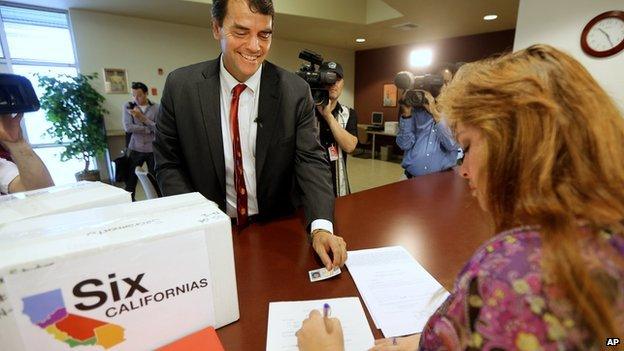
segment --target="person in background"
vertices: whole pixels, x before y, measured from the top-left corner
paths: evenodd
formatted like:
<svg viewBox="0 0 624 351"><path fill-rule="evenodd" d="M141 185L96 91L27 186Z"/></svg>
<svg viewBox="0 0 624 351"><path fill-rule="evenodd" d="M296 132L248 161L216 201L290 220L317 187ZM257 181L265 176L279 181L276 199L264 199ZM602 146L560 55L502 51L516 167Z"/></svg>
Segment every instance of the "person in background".
<svg viewBox="0 0 624 351"><path fill-rule="evenodd" d="M404 98L399 101L400 110L399 129L396 140L397 145L405 152L402 163L407 178L451 170L457 163L459 148L448 127L442 120L436 101L431 92L423 90L427 102L422 106L413 107L406 104ZM445 85L453 79L451 69L445 68L440 72L444 79Z"/></svg>
<svg viewBox="0 0 624 351"><path fill-rule="evenodd" d="M334 195L338 196L342 196L350 194L350 189L346 164L347 159L347 155L352 153L357 145L357 116L354 110L345 105L339 103L338 100L342 93L344 86L344 74L342 66L337 62L323 62L322 70L336 73L338 80L333 84L326 87L329 93L329 103L325 105L318 105L316 113L319 123L319 138L322 146L324 147L331 166Z"/></svg>
<svg viewBox="0 0 624 351"><path fill-rule="evenodd" d="M123 111L123 122L124 128L127 133L131 133L128 149L129 167L126 182L125 190L131 192L133 201L135 200L135 191L138 178L135 173L135 168L146 163L150 174L155 175L154 168L154 157L152 144L155 137L156 117L159 110L159 105L150 101L147 96L148 88L143 82L133 82L131 86L133 101L124 104Z"/></svg>
<svg viewBox="0 0 624 351"><path fill-rule="evenodd" d="M467 65L441 94L440 105L465 153L460 170L481 207L492 215L498 233L481 246L461 271L451 295L430 319L421 334L400 338L378 340L373 350L470 350L482 349L553 350L603 350L606 339L624 336L624 176L624 118L612 100L579 62L567 54L547 45L534 45L524 50L498 58ZM342 340L335 323L331 334L319 327L319 319L312 314L298 333L300 350L343 350Z"/></svg>
<svg viewBox="0 0 624 351"><path fill-rule="evenodd" d="M0 194L5 194L37 189L54 186L54 183L48 170L44 163L34 151L31 145L24 139L20 125L23 115L22 113L14 115L0 115L0 151L5 150L6 154L0 155Z"/></svg>

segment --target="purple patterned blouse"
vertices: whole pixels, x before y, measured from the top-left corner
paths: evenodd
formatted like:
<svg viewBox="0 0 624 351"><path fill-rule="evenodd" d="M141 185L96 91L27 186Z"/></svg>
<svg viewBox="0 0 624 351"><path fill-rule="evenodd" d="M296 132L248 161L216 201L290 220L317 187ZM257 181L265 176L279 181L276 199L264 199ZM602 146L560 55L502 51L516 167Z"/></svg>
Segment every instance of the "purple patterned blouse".
<svg viewBox="0 0 624 351"><path fill-rule="evenodd" d="M539 232L529 228L520 228L497 234L482 246L465 266L457 278L453 292L428 322L421 337L420 350L551 350L587 349L583 344L592 337L573 315L574 307L563 296L562 291L551 285L546 285L541 267L542 250ZM582 254L588 265L602 268L619 288L614 306L622 320L617 322L624 323L624 239L604 232L598 239L586 237ZM608 244L599 248L604 243Z"/></svg>

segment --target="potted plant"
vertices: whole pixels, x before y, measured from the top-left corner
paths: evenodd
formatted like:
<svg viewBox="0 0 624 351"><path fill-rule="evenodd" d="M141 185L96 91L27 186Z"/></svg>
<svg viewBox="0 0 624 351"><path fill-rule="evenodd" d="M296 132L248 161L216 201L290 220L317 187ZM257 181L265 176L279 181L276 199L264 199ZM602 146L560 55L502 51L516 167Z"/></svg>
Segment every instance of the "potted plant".
<svg viewBox="0 0 624 351"><path fill-rule="evenodd" d="M85 164L84 170L75 174L77 181L84 180L100 180L99 170L89 170L90 160L103 154L107 148L104 124L104 115L109 112L103 108L104 97L91 86L90 81L98 77L96 72L90 75L77 74L77 76L63 75L58 77L38 76L39 87L43 88L44 92L40 100L42 109L46 111L46 119L53 125L46 131L49 136L54 138L57 144L64 145L65 149L60 155L62 162L71 159L83 159Z"/></svg>

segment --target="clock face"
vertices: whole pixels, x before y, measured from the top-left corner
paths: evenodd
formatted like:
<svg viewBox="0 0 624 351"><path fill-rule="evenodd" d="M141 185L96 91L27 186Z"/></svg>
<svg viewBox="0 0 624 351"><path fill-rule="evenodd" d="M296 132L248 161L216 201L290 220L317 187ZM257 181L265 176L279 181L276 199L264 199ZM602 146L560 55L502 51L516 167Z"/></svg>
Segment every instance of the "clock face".
<svg viewBox="0 0 624 351"><path fill-rule="evenodd" d="M587 44L593 51L602 52L607 51L617 46L624 41L624 20L617 18L606 18L597 22L589 31L587 35Z"/></svg>
<svg viewBox="0 0 624 351"><path fill-rule="evenodd" d="M581 35L581 46L584 52L595 57L606 57L614 55L624 50L624 11L615 10L603 13L593 18L584 28Z"/></svg>

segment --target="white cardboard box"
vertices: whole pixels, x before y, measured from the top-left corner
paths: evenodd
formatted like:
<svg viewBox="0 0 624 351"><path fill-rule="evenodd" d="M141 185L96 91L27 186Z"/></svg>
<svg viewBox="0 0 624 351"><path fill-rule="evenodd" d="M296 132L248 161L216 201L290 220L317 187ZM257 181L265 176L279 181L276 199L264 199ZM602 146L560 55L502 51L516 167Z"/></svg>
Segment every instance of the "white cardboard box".
<svg viewBox="0 0 624 351"><path fill-rule="evenodd" d="M39 216L99 207L131 202L131 194L122 189L100 182L81 181L81 182L7 195L0 196L0 227L4 224L16 221Z"/></svg>
<svg viewBox="0 0 624 351"><path fill-rule="evenodd" d="M0 344L3 350L71 350L70 345L82 345L79 350L147 350L162 346L209 325L219 327L238 320L239 313L230 219L213 203L196 193L43 217L29 222L30 234L22 236L6 233L12 239L3 238L0 244L0 293L4 298L0 300ZM52 225L49 229L45 229L46 217Z"/></svg>

